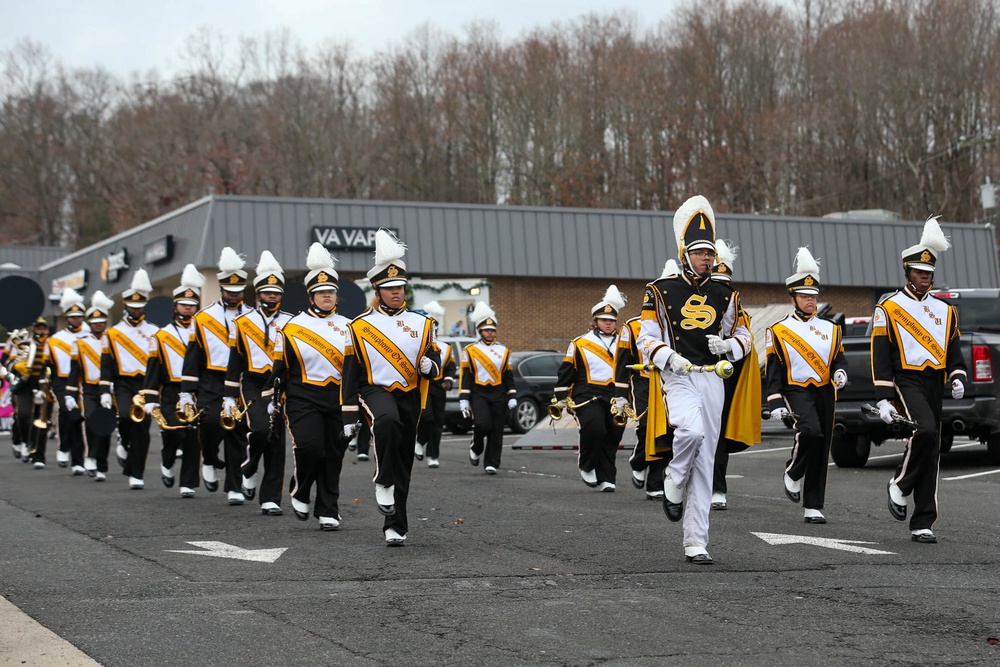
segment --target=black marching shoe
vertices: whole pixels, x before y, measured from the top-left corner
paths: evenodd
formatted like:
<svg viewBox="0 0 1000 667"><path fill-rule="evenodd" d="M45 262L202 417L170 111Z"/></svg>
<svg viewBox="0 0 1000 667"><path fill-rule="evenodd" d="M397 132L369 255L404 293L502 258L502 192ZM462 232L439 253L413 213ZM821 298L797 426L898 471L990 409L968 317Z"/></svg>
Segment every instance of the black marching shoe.
<svg viewBox="0 0 1000 667"><path fill-rule="evenodd" d="M391 516L395 514L394 499L394 486L387 487L376 483L375 488L375 494L378 511L385 516Z"/></svg>
<svg viewBox="0 0 1000 667"><path fill-rule="evenodd" d="M892 487L894 486L892 480L890 480L887 485L888 503L888 508L893 518L899 521L905 521L907 514L907 506L904 504L899 504L893 500Z"/></svg>
<svg viewBox="0 0 1000 667"><path fill-rule="evenodd" d="M801 498L801 480L797 481L791 479L787 473L783 473L783 485L786 496L794 503L799 503Z"/></svg>
<svg viewBox="0 0 1000 667"><path fill-rule="evenodd" d="M291 498L291 503L294 515L299 521L307 521L309 518L309 505L293 498Z"/></svg>
<svg viewBox="0 0 1000 667"><path fill-rule="evenodd" d="M928 529L921 530L915 531L911 534L911 540L914 542L926 544L933 544L938 542L937 537Z"/></svg>
<svg viewBox="0 0 1000 667"><path fill-rule="evenodd" d="M710 565L714 563L712 557L708 553L705 553L692 556L686 556L687 562L700 565Z"/></svg>
<svg viewBox="0 0 1000 667"><path fill-rule="evenodd" d="M664 485L662 501L663 510L668 519L672 522L680 521L683 515L683 500L680 502L674 502L670 500L671 496L682 499L684 495L684 490L676 486L668 471L664 475Z"/></svg>

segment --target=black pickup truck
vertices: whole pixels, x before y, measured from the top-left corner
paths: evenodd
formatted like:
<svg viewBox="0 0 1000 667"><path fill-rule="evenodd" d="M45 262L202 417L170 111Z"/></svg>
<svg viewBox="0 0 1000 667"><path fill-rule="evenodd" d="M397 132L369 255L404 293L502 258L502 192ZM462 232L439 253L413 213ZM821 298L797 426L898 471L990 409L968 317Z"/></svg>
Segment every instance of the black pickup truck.
<svg viewBox="0 0 1000 667"><path fill-rule="evenodd" d="M941 452L949 452L956 436L977 440L986 446L991 464L1000 464L1000 385L994 379L994 358L1000 359L1000 289L953 289L933 292L935 296L945 299L958 308L961 334L961 348L969 374L964 397L957 400L950 398L950 391L946 390L942 414ZM904 426L884 424L877 415L863 412L862 405L876 403L870 363L870 338L866 336L844 337L844 347L848 362L849 383L838 393L834 434L831 456L838 467L863 467L868 460L872 444L878 445L886 440L906 437L910 434Z"/></svg>

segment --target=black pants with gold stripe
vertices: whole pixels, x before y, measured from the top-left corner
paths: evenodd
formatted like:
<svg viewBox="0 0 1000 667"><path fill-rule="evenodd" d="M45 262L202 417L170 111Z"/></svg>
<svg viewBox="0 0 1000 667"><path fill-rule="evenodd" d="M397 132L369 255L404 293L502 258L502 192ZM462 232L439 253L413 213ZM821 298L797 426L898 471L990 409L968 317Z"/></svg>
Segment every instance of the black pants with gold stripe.
<svg viewBox="0 0 1000 667"><path fill-rule="evenodd" d="M945 385L942 371L930 373L897 372L895 379L897 395L908 418L916 422L918 426L909 441L902 461L897 468L894 479L901 492L912 499L909 526L911 530L930 529L937 518L937 490L940 455L940 429L942 405Z"/></svg>
<svg viewBox="0 0 1000 667"><path fill-rule="evenodd" d="M362 409L372 423L372 441L375 457L375 472L373 480L376 484L394 487L395 514L385 517L383 531L392 528L405 537L408 530L406 506L414 457L416 432L420 411L420 396L418 391L390 391L378 386L364 385L361 390L360 400Z"/></svg>
<svg viewBox="0 0 1000 667"><path fill-rule="evenodd" d="M802 480L802 503L804 508L822 510L824 505L829 456L832 440L832 431L834 423L835 393L832 385L828 384L822 387L790 387L785 390L784 397L790 411L797 415L795 422L795 441L792 451L792 457L784 471L794 480Z"/></svg>

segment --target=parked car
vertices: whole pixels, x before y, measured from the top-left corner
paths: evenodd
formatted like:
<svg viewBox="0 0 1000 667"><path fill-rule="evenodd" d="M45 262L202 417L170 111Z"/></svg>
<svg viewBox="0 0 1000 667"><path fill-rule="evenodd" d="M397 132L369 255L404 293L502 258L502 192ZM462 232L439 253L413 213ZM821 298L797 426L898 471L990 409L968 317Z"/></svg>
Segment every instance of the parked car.
<svg viewBox="0 0 1000 667"><path fill-rule="evenodd" d="M536 350L534 351L519 351L511 353L511 365L515 382L517 405L512 412L508 426L514 433L525 433L535 426L540 420L553 396L556 384L558 368L565 354L550 351ZM453 433L461 435L470 431L472 427L472 420L463 417L459 408L459 395L457 386L448 392L445 413L445 428Z"/></svg>

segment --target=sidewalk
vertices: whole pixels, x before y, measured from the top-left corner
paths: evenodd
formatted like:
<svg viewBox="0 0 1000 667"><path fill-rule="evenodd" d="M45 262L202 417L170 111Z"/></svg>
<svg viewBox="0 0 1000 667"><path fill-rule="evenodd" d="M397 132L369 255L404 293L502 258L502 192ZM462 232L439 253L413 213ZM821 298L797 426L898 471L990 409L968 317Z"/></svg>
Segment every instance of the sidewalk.
<svg viewBox="0 0 1000 667"><path fill-rule="evenodd" d="M0 596L0 667L24 666L29 667L69 667L98 666L99 664L67 642L34 620L4 598Z"/></svg>

